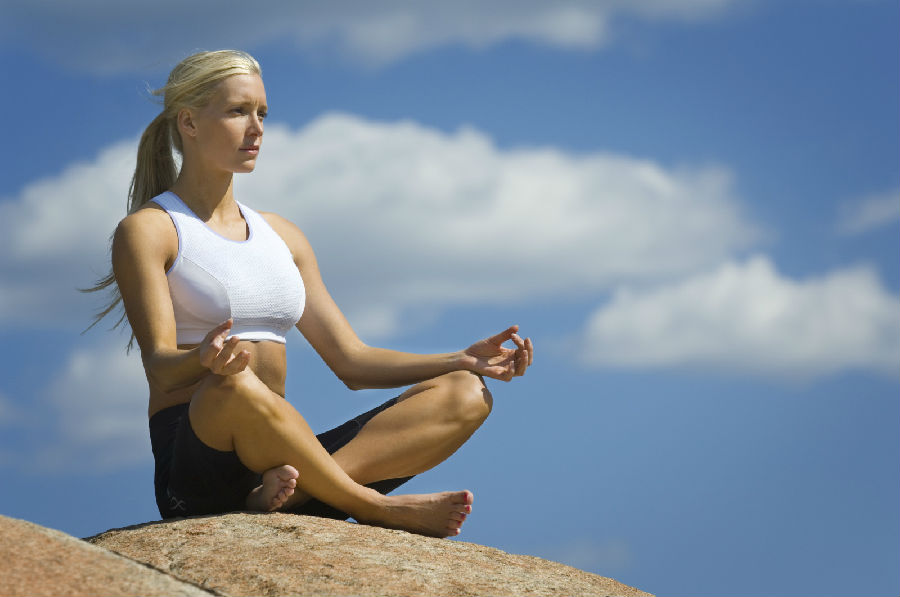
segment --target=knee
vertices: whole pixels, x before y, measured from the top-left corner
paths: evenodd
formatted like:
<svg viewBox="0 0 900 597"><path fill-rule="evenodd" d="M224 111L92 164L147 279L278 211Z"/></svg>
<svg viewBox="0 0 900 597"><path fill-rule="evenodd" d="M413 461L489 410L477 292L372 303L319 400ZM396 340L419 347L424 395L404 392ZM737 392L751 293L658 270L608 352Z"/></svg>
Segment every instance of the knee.
<svg viewBox="0 0 900 597"><path fill-rule="evenodd" d="M201 411L208 414L233 415L246 415L267 410L267 392L262 392L258 386L262 383L249 369L237 374L224 376L216 375L209 375L201 384L192 398L191 409L197 411Z"/></svg>
<svg viewBox="0 0 900 597"><path fill-rule="evenodd" d="M438 382L443 390L444 405L447 416L467 429L476 429L484 422L491 412L493 404L493 399L483 380L479 375L466 371L457 371L438 378Z"/></svg>

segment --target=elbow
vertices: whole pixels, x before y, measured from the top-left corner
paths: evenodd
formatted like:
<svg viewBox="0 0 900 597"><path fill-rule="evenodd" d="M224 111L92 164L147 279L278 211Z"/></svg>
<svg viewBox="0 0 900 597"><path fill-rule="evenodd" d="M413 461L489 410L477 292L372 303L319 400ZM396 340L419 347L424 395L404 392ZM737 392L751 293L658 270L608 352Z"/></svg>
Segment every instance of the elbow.
<svg viewBox="0 0 900 597"><path fill-rule="evenodd" d="M356 380L351 377L338 375L338 376L341 381L349 390L356 391L366 389L370 386L366 385L357 380Z"/></svg>
<svg viewBox="0 0 900 597"><path fill-rule="evenodd" d="M165 393L169 393L177 389L177 384L173 383L173 381L165 376L159 375L157 370L152 367L145 367L146 376L149 384L153 387Z"/></svg>
<svg viewBox="0 0 900 597"><path fill-rule="evenodd" d="M157 360L151 357L143 361L145 373L150 386L165 393L169 393L178 389L182 386L170 375L166 375Z"/></svg>
<svg viewBox="0 0 900 597"><path fill-rule="evenodd" d="M352 350L343 351L342 358L333 359L328 362L329 367L336 376L347 388L353 391L368 389L374 387L365 380L364 368L361 365L361 361L360 356L366 347L361 343Z"/></svg>

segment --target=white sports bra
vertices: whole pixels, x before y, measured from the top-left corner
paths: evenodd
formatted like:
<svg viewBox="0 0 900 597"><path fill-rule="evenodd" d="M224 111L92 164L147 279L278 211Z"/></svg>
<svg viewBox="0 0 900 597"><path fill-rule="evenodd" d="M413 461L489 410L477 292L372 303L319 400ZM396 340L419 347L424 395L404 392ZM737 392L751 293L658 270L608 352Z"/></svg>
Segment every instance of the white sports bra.
<svg viewBox="0 0 900 597"><path fill-rule="evenodd" d="M267 340L284 343L287 331L301 318L305 303L305 290L302 278L285 243L260 214L240 203L238 205L250 231L245 241L232 241L213 231L174 193L166 192L152 199L169 214L177 231L179 246L177 257L167 274L176 323L177 344L198 344L215 327L229 318L234 319L231 334L245 340Z"/></svg>

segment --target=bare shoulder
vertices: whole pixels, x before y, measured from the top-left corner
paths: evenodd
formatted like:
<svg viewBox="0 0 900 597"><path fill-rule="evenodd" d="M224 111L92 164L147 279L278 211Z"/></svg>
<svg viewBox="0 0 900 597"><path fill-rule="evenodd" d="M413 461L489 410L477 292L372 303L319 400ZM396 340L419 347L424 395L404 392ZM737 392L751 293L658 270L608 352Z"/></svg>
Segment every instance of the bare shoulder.
<svg viewBox="0 0 900 597"><path fill-rule="evenodd" d="M114 254L119 250L124 250L130 253L135 252L165 255L172 253L177 253L178 247L177 233L171 219L164 209L154 204L150 204L127 216L120 221L115 231L113 239L113 250Z"/></svg>
<svg viewBox="0 0 900 597"><path fill-rule="evenodd" d="M119 222L116 231L129 237L134 235L142 236L160 232L167 228L171 229L174 233L174 225L165 210L154 204L148 204L135 212L128 215Z"/></svg>

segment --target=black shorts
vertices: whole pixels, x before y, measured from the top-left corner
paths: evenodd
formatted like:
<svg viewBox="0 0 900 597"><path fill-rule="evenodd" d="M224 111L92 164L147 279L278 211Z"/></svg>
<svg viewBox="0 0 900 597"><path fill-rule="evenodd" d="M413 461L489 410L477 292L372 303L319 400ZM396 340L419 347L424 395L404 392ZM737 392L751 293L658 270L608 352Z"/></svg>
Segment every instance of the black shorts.
<svg viewBox="0 0 900 597"><path fill-rule="evenodd" d="M261 476L244 466L234 451L220 451L207 446L194 433L188 416L189 402L161 410L152 416L149 421L151 442L155 463L154 484L158 508L163 519L246 510L245 500L250 491L261 483ZM369 420L382 411L397 403L396 397L381 405L317 436L322 446L332 454L352 440ZM349 515L317 500L313 499L289 511L297 513L347 520ZM405 477L376 482L367 486L385 494L395 489L413 477Z"/></svg>

